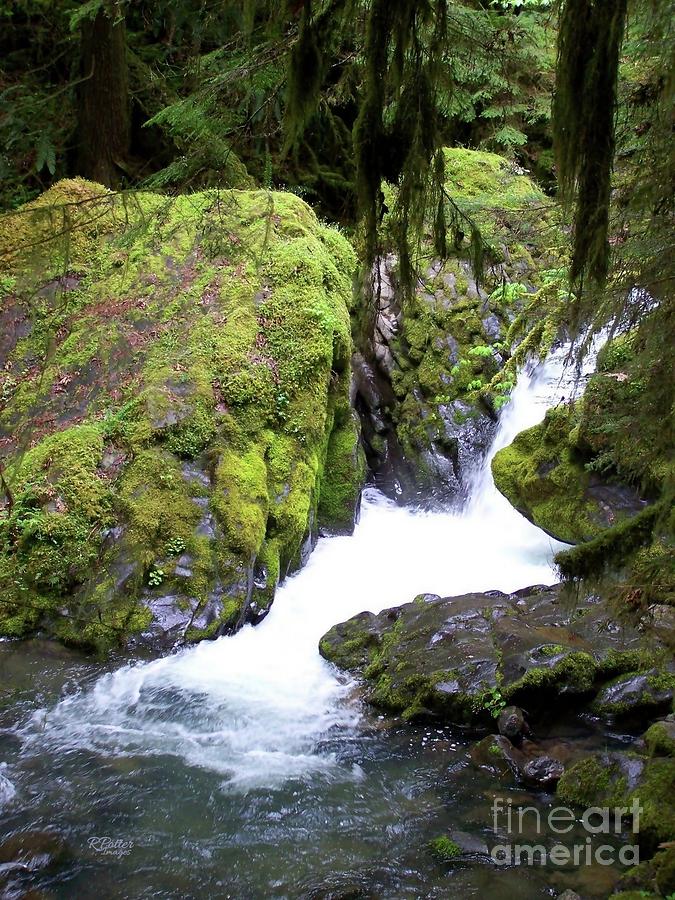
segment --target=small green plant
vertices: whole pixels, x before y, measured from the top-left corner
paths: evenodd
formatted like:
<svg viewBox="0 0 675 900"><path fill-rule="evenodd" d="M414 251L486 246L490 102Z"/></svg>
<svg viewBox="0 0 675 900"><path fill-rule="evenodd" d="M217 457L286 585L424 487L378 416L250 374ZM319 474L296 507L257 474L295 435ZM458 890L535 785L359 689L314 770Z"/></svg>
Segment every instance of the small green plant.
<svg viewBox="0 0 675 900"><path fill-rule="evenodd" d="M478 345L473 347L468 351L470 356L480 358L486 358L492 356L493 352L493 347L486 345Z"/></svg>
<svg viewBox="0 0 675 900"><path fill-rule="evenodd" d="M483 381L479 378L470 381L467 386L467 391L471 391L480 390L483 386Z"/></svg>
<svg viewBox="0 0 675 900"><path fill-rule="evenodd" d="M560 655L566 652L568 648L562 645L556 644L548 644L550 645L545 645L540 648L540 652L542 655L551 657L555 656Z"/></svg>
<svg viewBox="0 0 675 900"><path fill-rule="evenodd" d="M149 572L147 580L150 587L159 587L163 583L165 576L165 572L161 568L153 567Z"/></svg>
<svg viewBox="0 0 675 900"><path fill-rule="evenodd" d="M489 300L495 303L500 303L506 305L511 305L527 293L527 287L521 283L513 282L503 284L490 295Z"/></svg>
<svg viewBox="0 0 675 900"><path fill-rule="evenodd" d="M479 696L475 698L473 706L476 713L482 710L489 712L495 718L497 718L506 705L506 701L498 687L494 687L484 692Z"/></svg>
<svg viewBox="0 0 675 900"><path fill-rule="evenodd" d="M177 556L184 552L186 548L185 542L180 538L173 538L166 543L166 553L171 556Z"/></svg>
<svg viewBox="0 0 675 900"><path fill-rule="evenodd" d="M277 394L276 401L276 414L278 419L283 422L288 418L289 397L282 391Z"/></svg>

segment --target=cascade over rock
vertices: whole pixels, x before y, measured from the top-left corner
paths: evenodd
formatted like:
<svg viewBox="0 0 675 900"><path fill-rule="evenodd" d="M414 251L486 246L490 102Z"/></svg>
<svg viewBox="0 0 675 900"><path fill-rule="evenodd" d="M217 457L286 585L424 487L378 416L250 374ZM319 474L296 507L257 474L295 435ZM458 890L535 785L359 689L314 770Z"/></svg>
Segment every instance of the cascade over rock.
<svg viewBox="0 0 675 900"><path fill-rule="evenodd" d="M397 260L393 254L383 255L373 279L376 314L371 336L355 359L356 406L361 415L369 462L382 488L404 499L431 493L448 498L466 498L471 472L485 455L494 437L499 411L512 389L515 375L503 371L512 351L509 329L524 304L546 287L552 272L558 264L556 242L560 233L552 204L522 170L493 153L450 148L445 153L448 190L463 212L479 225L489 250L482 281L472 269L466 237L458 235L446 261L434 260L430 245L422 282L412 299L403 297L397 283ZM542 221L548 226L545 237L541 232Z"/></svg>

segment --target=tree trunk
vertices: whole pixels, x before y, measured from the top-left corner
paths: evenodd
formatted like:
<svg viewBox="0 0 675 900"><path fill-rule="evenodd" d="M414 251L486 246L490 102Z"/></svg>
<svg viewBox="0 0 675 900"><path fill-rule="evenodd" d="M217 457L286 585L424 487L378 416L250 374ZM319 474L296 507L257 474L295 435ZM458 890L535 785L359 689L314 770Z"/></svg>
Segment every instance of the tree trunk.
<svg viewBox="0 0 675 900"><path fill-rule="evenodd" d="M81 61L83 81L80 85L78 98L79 174L111 188L117 187L129 154L130 128L125 24L119 3L114 0L106 0L95 18L83 21Z"/></svg>

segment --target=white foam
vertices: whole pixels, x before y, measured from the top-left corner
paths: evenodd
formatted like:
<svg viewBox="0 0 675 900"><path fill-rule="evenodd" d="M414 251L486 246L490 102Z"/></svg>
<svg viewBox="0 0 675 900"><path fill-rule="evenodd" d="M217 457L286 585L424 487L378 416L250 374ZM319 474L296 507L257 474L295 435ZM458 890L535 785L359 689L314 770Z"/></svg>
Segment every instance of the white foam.
<svg viewBox="0 0 675 900"><path fill-rule="evenodd" d="M175 755L190 764L221 773L231 789L278 785L290 779L312 776L355 778L359 773L341 766L324 747L326 738L352 730L359 722L359 706L350 698L351 688L318 654L318 640L331 626L363 610L377 611L407 602L421 592L449 595L492 589L511 591L528 585L556 581L551 559L560 545L520 516L494 488L488 461L499 448L509 443L517 432L541 420L547 407L570 389L562 384L563 356L561 352L533 374L523 373L501 420L492 451L474 481L472 498L463 511L432 512L400 507L372 489L364 493L361 518L353 536L320 540L306 567L281 587L268 617L256 628L247 626L234 636L203 643L157 661L126 666L101 678L94 687L35 715L23 737L43 748L46 743L123 755Z"/></svg>

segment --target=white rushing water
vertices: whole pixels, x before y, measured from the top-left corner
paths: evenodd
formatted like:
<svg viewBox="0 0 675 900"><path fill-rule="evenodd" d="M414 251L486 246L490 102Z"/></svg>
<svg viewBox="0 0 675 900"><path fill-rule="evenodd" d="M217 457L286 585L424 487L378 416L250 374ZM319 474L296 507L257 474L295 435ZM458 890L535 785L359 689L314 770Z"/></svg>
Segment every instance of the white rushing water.
<svg viewBox="0 0 675 900"><path fill-rule="evenodd" d="M269 616L256 629L248 626L234 636L206 642L154 662L128 665L99 679L95 686L35 715L23 737L38 750L48 744L68 749L85 748L107 755L170 755L221 774L232 789L279 785L290 779L321 773L326 777L358 777L358 772L345 771L322 745L326 738L350 734L360 718L357 704L351 698L352 690L317 653L318 639L333 625L363 610L377 611L409 601L422 592L450 595L493 589L510 591L537 583L555 582L551 559L560 545L520 516L495 489L489 470L489 459L519 432L541 420L547 407L570 395L570 377L562 381L564 353L559 352L533 374L523 373L502 416L492 451L475 479L471 499L463 511L433 512L400 507L373 490L365 491L360 521L353 536L321 539L305 568L281 586Z"/></svg>

